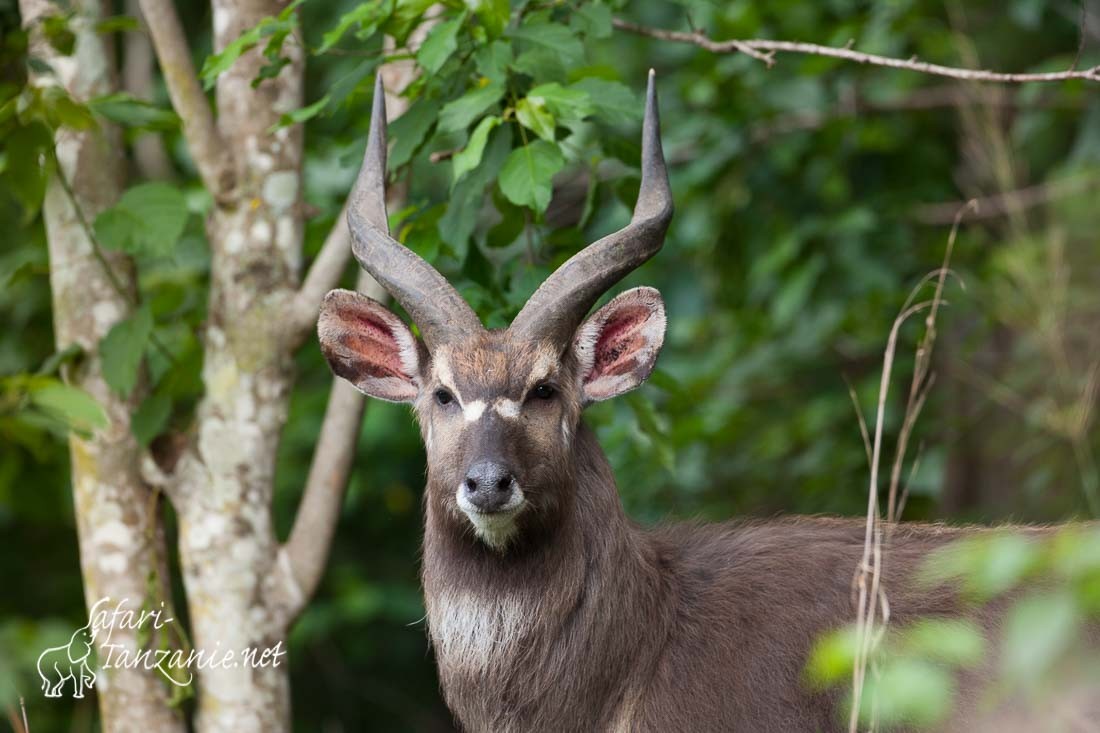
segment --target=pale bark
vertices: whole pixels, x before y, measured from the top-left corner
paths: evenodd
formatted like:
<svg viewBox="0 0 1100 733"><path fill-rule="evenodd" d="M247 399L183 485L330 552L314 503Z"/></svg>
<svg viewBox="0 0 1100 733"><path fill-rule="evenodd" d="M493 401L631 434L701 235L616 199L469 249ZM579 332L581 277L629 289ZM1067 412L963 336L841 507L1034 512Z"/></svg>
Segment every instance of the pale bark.
<svg viewBox="0 0 1100 733"><path fill-rule="evenodd" d="M89 608L104 597L137 611L145 600L150 572L163 572L164 545L159 512L138 472L139 449L130 431L129 420L139 394L123 401L104 382L96 352L99 340L131 311L135 284L133 266L125 256L109 253L99 259L84 224L113 202L120 193L124 171L119 134L108 125L86 131L60 129L55 140L59 170L49 184L43 209L48 241L55 335L58 350L78 343L90 357L70 378L103 405L110 424L87 440L71 436L72 479L85 598ZM92 27L101 10L96 2L72 2L76 14L70 25L78 40L73 56L61 57L33 31L38 18L65 11L45 0L20 0L24 24L31 28L34 53L49 63L56 76L40 75L32 83L61 83L77 101L114 90L114 76L108 49ZM97 669L96 689L105 730L115 732L184 731L179 711L169 707L166 683L156 671L117 668ZM115 627L109 641L133 655L138 649L135 632ZM101 666L107 658L106 637L96 636Z"/></svg>
<svg viewBox="0 0 1100 733"><path fill-rule="evenodd" d="M234 186L232 152L225 144L215 124L210 106L195 73L188 44L173 4L171 0L139 0L144 19L149 29L164 79L173 105L181 119L184 135L203 183L219 203L226 197Z"/></svg>
<svg viewBox="0 0 1100 733"><path fill-rule="evenodd" d="M175 498L179 521L180 550L195 647L202 650L286 647L286 615L270 603L269 580L279 577L271 510L276 451L286 416L292 381L292 361L282 316L295 294L299 276L302 228L300 204L302 134L300 126L268 132L282 114L301 107L303 59L298 45L288 42L283 51L291 60L278 76L253 88L251 84L264 62L257 50L246 54L217 80L218 135L232 151L233 196L214 208L207 225L212 252L209 314L204 339L204 396L199 406L195 443L182 460ZM276 731L289 729L288 666L284 656L278 666L254 668L244 665L199 669L200 691L197 724L199 731ZM282 11L285 3L256 0L240 2L217 0L213 3L215 46L218 50L264 18Z"/></svg>
<svg viewBox="0 0 1100 733"><path fill-rule="evenodd" d="M334 388L292 546L309 549L295 563L274 537L271 514L276 453L293 383L292 354L316 315L322 293L336 284L350 258L350 244L338 225L304 288L299 289L302 231L301 197L302 126L273 129L281 115L301 107L304 60L299 44L289 40L282 51L289 61L277 77L252 86L264 61L258 49L246 53L216 81L216 118L200 93L170 1L140 0L154 35L154 44L191 151L216 199L207 226L212 256L208 319L204 334L203 397L197 410L195 434L171 476L161 477L177 511L182 570L189 606L193 644L199 651L285 648L287 629L320 580L339 513L363 408L362 396L340 384ZM199 686L198 731L287 731L290 725L288 667L284 656L279 666L223 665L196 669ZM219 51L263 18L277 14L287 5L282 0L213 0L214 46ZM211 158L209 136L197 134L211 125L222 156ZM215 163L229 168L212 176Z"/></svg>

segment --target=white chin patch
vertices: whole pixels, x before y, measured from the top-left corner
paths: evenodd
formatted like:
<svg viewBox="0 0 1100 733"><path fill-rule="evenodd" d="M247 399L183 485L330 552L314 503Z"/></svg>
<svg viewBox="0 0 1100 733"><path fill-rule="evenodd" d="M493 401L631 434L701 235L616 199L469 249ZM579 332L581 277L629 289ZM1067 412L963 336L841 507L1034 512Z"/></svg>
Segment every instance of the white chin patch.
<svg viewBox="0 0 1100 733"><path fill-rule="evenodd" d="M478 538L494 550L503 551L516 531L516 520L525 503L524 493L520 487L516 486L506 504L498 511L491 513L480 512L464 494L462 487L456 492L457 504L470 522Z"/></svg>

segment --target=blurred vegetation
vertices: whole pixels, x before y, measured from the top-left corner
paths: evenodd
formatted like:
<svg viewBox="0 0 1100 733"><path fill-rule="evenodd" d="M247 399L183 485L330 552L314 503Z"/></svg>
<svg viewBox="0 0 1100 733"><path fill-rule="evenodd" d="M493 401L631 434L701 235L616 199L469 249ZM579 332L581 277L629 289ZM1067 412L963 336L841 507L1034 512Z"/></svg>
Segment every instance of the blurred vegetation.
<svg viewBox="0 0 1100 733"><path fill-rule="evenodd" d="M1009 703L1035 704L1046 713L1043 730L1073 730L1086 721L1070 716L1069 703L1082 693L1083 681L1094 686L1100 679L1100 663L1093 648L1081 642L1100 615L1100 529L1095 524L1066 526L1053 533L1031 536L1000 530L979 534L941 548L925 559L920 582L929 593L950 585L961 588L963 601L971 614L986 606L1005 614L988 638L973 620L930 618L887 631L873 654L859 716L862 725L888 730L901 726L925 728L942 724L950 714L964 674L983 674L997 681L981 695L979 709L992 710ZM857 631L854 624L821 638L807 665L808 683L822 687L837 685L850 689L857 648Z"/></svg>
<svg viewBox="0 0 1100 733"><path fill-rule="evenodd" d="M441 20L415 55L422 76L406 91L413 107L390 126L392 174L409 182L409 206L391 216L400 238L446 273L491 327L504 325L542 278L578 248L627 221L637 189L641 92L648 67L656 67L677 214L663 252L627 281L661 288L671 319L659 370L644 391L590 410L630 513L641 520L803 513L862 514L868 465L847 385L868 414L875 401L883 344L898 308L921 277L939 264L951 217L965 198L983 198L980 215L960 232L935 364L937 380L913 441L920 454L905 519L1046 522L1094 514L1099 504L1094 405L1100 372L1100 252L1095 202L1100 158L1100 96L1085 82L1009 87L960 85L921 75L820 58L781 56L771 70L755 60L613 31L612 15L660 28L703 28L712 38L757 37L810 41L898 57L1010 71L1053 70L1096 64L1098 27L1080 29L1081 10L1073 3L1046 0L751 2L480 2L433 8ZM33 660L84 617L64 434L93 428L102 416L62 379L76 353L55 354L50 323L49 271L40 208L57 125L121 124L129 144L159 135L172 161L169 176L150 182L135 169L127 195L91 224L103 246L132 252L138 264L144 308L101 345L115 390L127 393L144 358L154 386L134 425L143 443L188 426L198 394L209 257L202 222L209 205L160 82L147 100L121 93L80 107L56 90L26 87L26 38L12 0L0 0L0 221L6 242L0 252L0 524L5 592L0 600L0 705L10 710L17 692L27 694L34 731L95 728L94 702L47 704L37 696ZM348 497L323 589L291 635L293 710L300 729L448 729L430 660L417 579L423 452L408 409L373 401L368 408ZM178 3L205 82L257 44L277 74L285 43L308 48L306 106L282 120L306 128L307 256L317 252L350 187L363 149L374 69L383 60L382 33L403 42L431 4L426 0L310 0L248 32L221 54L210 56L210 13L203 3ZM299 379L279 461L275 515L281 533L288 531L332 380L313 342L298 354ZM913 654L885 677L943 699L947 691L918 666L952 637L949 666L969 663L974 633L961 628L915 630L899 643ZM120 8L100 29L119 38L141 30ZM905 392L895 389L887 411L887 433L900 426ZM48 20L51 44L72 45L65 16ZM901 349L896 383L907 383L912 351ZM1095 567L1085 601L1095 610Z"/></svg>

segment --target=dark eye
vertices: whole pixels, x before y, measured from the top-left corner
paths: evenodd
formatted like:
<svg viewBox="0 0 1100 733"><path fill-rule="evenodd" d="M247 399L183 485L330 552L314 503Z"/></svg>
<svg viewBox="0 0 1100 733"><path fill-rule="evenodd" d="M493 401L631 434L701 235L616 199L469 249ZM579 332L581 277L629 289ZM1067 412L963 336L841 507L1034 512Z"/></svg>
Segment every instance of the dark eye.
<svg viewBox="0 0 1100 733"><path fill-rule="evenodd" d="M550 399L555 395L555 391L554 387L548 384L542 384L537 386L532 390L531 395L537 399L546 400Z"/></svg>
<svg viewBox="0 0 1100 733"><path fill-rule="evenodd" d="M436 390L434 394L437 402L441 405L449 405L453 400L453 395L446 389L441 388Z"/></svg>

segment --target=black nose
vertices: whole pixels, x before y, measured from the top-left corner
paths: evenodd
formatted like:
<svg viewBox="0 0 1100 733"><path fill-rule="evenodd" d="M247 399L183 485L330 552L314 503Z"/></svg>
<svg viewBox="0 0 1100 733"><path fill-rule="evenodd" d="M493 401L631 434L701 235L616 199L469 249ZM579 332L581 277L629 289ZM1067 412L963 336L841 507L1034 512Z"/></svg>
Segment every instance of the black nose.
<svg viewBox="0 0 1100 733"><path fill-rule="evenodd" d="M479 511L492 512L499 510L511 497L514 484L514 477L503 465L490 461L479 461L471 467L464 482L464 495Z"/></svg>

